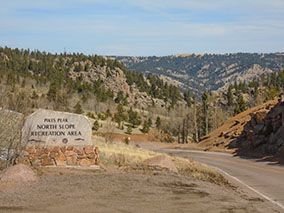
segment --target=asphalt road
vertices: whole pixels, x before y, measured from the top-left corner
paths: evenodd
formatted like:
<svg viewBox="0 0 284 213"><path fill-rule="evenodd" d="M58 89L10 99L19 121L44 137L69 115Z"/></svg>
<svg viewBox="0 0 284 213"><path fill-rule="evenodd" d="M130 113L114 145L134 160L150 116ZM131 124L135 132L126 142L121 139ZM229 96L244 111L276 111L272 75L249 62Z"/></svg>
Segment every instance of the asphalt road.
<svg viewBox="0 0 284 213"><path fill-rule="evenodd" d="M199 162L204 163L218 170L230 179L246 188L253 193L256 193L264 199L268 200L278 207L284 211L284 165L280 165L270 162L233 156L233 155L224 153L208 152L199 151L179 150L174 150L156 150L159 151L170 153L180 157L191 159Z"/></svg>

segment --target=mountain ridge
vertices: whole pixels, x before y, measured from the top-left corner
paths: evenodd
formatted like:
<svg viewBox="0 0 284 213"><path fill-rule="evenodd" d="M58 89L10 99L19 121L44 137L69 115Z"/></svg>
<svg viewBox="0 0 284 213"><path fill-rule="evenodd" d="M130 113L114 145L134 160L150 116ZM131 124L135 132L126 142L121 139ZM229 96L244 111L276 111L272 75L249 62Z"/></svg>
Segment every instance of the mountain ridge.
<svg viewBox="0 0 284 213"><path fill-rule="evenodd" d="M153 73L163 78L167 78L169 83L174 82L181 90L190 90L199 93L206 89L211 90L223 90L236 81L238 83L242 81L250 81L260 77L264 74L275 72L284 68L284 53L238 53L216 54L196 54L179 54L168 56L157 57L155 56L145 57L113 56L115 59L125 64L128 69L132 69L142 73Z"/></svg>

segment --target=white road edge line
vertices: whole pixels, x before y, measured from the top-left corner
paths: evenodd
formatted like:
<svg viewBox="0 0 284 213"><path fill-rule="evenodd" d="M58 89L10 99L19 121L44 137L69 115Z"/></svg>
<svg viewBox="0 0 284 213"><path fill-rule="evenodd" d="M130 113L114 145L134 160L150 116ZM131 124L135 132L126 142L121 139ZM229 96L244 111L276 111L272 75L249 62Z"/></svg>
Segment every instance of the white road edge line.
<svg viewBox="0 0 284 213"><path fill-rule="evenodd" d="M227 176L232 178L251 190L265 199L278 206L284 210L284 206L280 203L265 195L248 185L244 183L244 182L233 176L229 174L221 169L217 167L207 165L210 167L216 170L218 170ZM167 151L176 152L185 152L200 153L215 154L220 155L233 156L232 154L226 153L222 153L216 152L218 153L212 152L207 152L195 150L189 150L171 149L167 149Z"/></svg>
<svg viewBox="0 0 284 213"><path fill-rule="evenodd" d="M174 149L165 149L166 151L177 152L193 153L197 153L208 154L217 155L230 156L234 156L234 155L229 153L215 152L204 151L194 150L190 150Z"/></svg>
<svg viewBox="0 0 284 213"><path fill-rule="evenodd" d="M208 166L216 170L218 170L227 176L228 176L233 179L244 185L244 186L248 188L262 197L267 200L278 206L284 210L284 206L280 203L265 195L248 185L244 183L244 182L233 176L224 171L223 170L213 166Z"/></svg>

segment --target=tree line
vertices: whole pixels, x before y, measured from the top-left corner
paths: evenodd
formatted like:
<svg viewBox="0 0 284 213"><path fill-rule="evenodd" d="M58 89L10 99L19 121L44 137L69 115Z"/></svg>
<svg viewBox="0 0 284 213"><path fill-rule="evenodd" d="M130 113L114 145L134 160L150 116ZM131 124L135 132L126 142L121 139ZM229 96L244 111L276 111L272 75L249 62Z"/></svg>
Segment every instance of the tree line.
<svg viewBox="0 0 284 213"><path fill-rule="evenodd" d="M150 97L163 100L172 108L182 97L178 88L172 85L166 83L158 77L151 74L146 76L133 70L129 70L121 63L115 60L96 55L85 55L81 53L66 54L68 53L54 54L43 52L37 50L31 51L28 49L13 49L6 47L0 47L0 73L1 83L15 88L15 85L21 85L25 87L30 78L36 82L32 86L33 100L38 99L37 88L48 86L48 90L45 95L48 100L54 102L55 108L63 108L67 110L69 105L68 101L74 93L81 97L81 102L87 101L89 97L95 96L98 102L105 102L109 99L116 100L117 103L128 104L127 95L121 91L115 93L110 88L106 88L104 84L104 79L99 77L87 82L84 78L84 73L100 70L106 70L106 78L112 78L113 73L118 69L123 71L126 81L130 87L135 85L140 92L144 92ZM71 75L72 72L76 74Z"/></svg>

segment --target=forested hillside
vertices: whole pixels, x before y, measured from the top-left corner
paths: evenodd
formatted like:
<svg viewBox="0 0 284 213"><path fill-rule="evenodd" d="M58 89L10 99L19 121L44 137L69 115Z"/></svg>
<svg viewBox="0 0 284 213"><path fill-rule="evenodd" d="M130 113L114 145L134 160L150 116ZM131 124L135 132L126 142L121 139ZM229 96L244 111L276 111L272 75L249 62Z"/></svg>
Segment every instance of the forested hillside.
<svg viewBox="0 0 284 213"><path fill-rule="evenodd" d="M137 105L144 107L148 105L156 105L167 107L173 107L182 97L180 92L177 87L165 83L159 78L151 74L144 75L135 71L130 71L121 63L115 60L108 59L104 57L95 55L71 54L60 54L60 55L37 51L13 49L5 47L0 49L0 56L1 106L6 105L10 105L7 107L18 111L22 108L17 109L15 101L31 99L29 103L34 105L34 107L46 107L52 103L52 108L66 110L75 105L74 100L80 104L93 98L98 102L104 102L111 100L124 105ZM48 101L47 105L38 103Z"/></svg>
<svg viewBox="0 0 284 213"><path fill-rule="evenodd" d="M206 89L210 90L218 90L223 88L227 88L229 84L233 84L236 80L237 82L244 81L250 81L262 75L260 74L265 74L274 72L284 68L284 53L266 54L237 53L235 54L226 54L222 55L218 54L206 54L202 55L196 54L189 54L160 57L116 57L116 59L124 63L129 69L133 69L142 73L151 73L156 74L166 80L173 83L183 89L190 90L200 93Z"/></svg>
<svg viewBox="0 0 284 213"><path fill-rule="evenodd" d="M215 92L208 90L218 85L207 72L213 64L218 71L218 65L223 63L223 67L229 66L229 62L224 61L226 57L239 58L235 66L235 75L239 76L238 70L249 66L248 58L244 61L243 54L236 54L221 56L216 55L198 56L155 58L155 61L141 58L139 63L147 62L156 63L166 60L169 68L187 66L189 70L195 70L198 74L197 63L204 64L201 59L206 59L211 65L203 69L204 76L199 75L198 81L193 80L189 82L178 76L194 88L202 79L207 83L196 87L200 91L190 90L179 90L177 86L170 84L171 80L158 77L153 64L154 73L142 73L128 69L120 62L109 58L95 55L88 56L81 54L53 54L36 51L5 48L0 48L0 107L25 113L29 113L35 108L45 108L80 113L84 112L96 120L94 124L94 129L102 128L100 122L108 118L117 123L117 127L121 130L126 128L128 133L132 133L132 128L147 134L152 127L161 133L168 135L164 140L169 142L174 140L173 136L180 142L199 141L203 136L207 135L225 122L230 117L273 98L279 94L284 88L284 71L280 70L276 72L269 68L264 68L268 73L260 72L245 81L232 81L223 91ZM276 69L282 56L271 55L270 59L267 58L265 64L272 66ZM187 57L197 59L190 65L186 65ZM210 56L216 59L210 62ZM247 55L257 58L255 54ZM218 80L216 72L213 76Z"/></svg>

